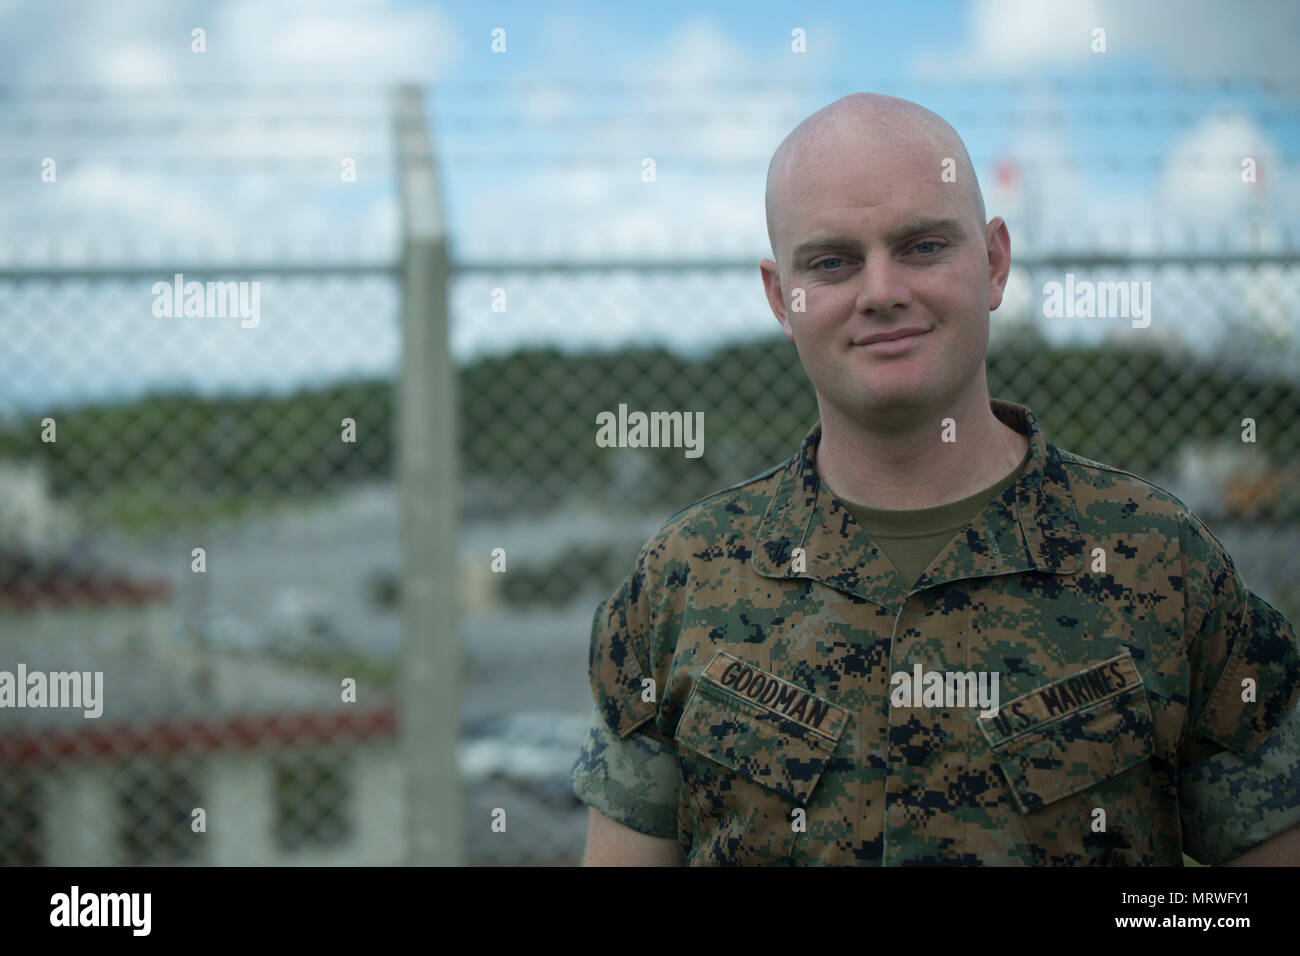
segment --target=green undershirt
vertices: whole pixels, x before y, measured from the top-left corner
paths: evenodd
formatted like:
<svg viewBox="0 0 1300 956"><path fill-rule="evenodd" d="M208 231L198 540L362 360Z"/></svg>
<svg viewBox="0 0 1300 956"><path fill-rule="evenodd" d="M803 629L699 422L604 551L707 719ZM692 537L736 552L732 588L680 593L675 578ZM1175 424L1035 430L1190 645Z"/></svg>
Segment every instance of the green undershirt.
<svg viewBox="0 0 1300 956"><path fill-rule="evenodd" d="M908 510L878 509L847 501L841 496L836 496L908 583L914 583L944 549L957 532L967 527L989 502L1017 480L1029 459L1028 450L1017 468L995 484L962 500L931 508Z"/></svg>

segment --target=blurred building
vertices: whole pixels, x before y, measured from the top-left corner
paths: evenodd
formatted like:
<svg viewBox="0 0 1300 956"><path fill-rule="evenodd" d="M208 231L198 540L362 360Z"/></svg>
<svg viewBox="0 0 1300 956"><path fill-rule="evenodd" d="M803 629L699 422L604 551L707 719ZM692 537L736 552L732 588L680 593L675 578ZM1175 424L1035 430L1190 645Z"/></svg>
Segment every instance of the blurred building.
<svg viewBox="0 0 1300 956"><path fill-rule="evenodd" d="M99 717L87 717L84 708L19 707L0 709L0 863L21 865L266 864L389 864L402 860L401 791L394 707L344 703L339 679L285 663L268 654L210 647L185 629L170 582L112 570L84 548L59 552L50 547L54 511L35 471L11 468L21 490L0 514L0 661L3 671L103 673Z"/></svg>

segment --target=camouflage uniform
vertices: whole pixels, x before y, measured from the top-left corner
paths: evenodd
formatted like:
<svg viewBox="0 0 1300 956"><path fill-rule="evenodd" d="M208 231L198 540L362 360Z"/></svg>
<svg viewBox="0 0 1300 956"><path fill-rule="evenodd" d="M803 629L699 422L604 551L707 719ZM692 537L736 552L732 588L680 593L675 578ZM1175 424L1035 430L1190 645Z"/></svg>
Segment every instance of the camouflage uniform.
<svg viewBox="0 0 1300 956"><path fill-rule="evenodd" d="M677 837L688 864L1053 865L1181 865L1184 851L1201 862L1220 863L1300 821L1300 743L1296 716L1300 654L1291 624L1247 587L1215 536L1175 497L1136 476L1058 449L1045 439L1028 407L994 400L993 413L1031 441L1023 474L957 535L910 588L819 478L813 467L819 424L790 461L679 511L645 546L628 580L597 609L591 638L590 677L596 704L590 734L574 769L575 790L587 802L642 833ZM988 720L970 706L892 707L890 675L920 671L999 674L1000 710ZM806 570L796 570L796 548L805 549Z"/></svg>

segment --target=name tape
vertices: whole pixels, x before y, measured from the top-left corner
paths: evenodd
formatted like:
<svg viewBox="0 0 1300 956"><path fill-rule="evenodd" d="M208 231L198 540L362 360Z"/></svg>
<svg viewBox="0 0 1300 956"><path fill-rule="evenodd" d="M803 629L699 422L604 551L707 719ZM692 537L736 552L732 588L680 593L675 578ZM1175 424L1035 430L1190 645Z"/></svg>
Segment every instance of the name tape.
<svg viewBox="0 0 1300 956"><path fill-rule="evenodd" d="M1051 683L1012 700L1002 707L997 715L984 722L986 733L996 742L1058 719L1115 696L1141 683L1140 673L1130 653L1126 649L1123 654Z"/></svg>
<svg viewBox="0 0 1300 956"><path fill-rule="evenodd" d="M833 738L838 738L848 720L848 711L828 700L722 651L718 651L703 672L701 678L763 707L781 718Z"/></svg>

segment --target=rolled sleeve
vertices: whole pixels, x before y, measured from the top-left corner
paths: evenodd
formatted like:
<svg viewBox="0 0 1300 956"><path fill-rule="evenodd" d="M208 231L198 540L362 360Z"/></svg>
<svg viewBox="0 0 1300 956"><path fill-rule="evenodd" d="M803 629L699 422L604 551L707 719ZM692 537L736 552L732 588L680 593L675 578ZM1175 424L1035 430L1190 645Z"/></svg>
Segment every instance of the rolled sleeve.
<svg viewBox="0 0 1300 956"><path fill-rule="evenodd" d="M1189 732L1219 748L1226 748L1242 758L1251 755L1284 723L1300 698L1300 652L1295 631L1283 615L1249 589L1224 548L1205 526L1192 516L1183 527L1190 620L1194 622L1187 649L1191 671ZM1200 756L1209 756L1209 748L1201 747Z"/></svg>
<svg viewBox="0 0 1300 956"><path fill-rule="evenodd" d="M1179 802L1185 852L1202 864L1222 865L1300 823L1300 649L1294 629L1284 616L1249 588L1221 543L1195 516L1188 515L1182 529L1188 606L1189 718L1178 777Z"/></svg>
<svg viewBox="0 0 1300 956"><path fill-rule="evenodd" d="M669 746L645 734L633 734L623 739L606 725L598 708L593 707L586 735L571 774L575 793L585 803L618 822L644 834L662 838L675 838L677 834L678 800L681 779L678 763Z"/></svg>
<svg viewBox="0 0 1300 956"><path fill-rule="evenodd" d="M589 678L594 704L584 741L571 774L575 793L584 802L622 824L647 835L664 838L677 837L678 798L681 787L680 771L672 743L656 727L661 689L655 684L650 647L655 618L650 597L656 582L650 558L653 541L642 549L634 569L621 586L597 608L593 617L589 659Z"/></svg>
<svg viewBox="0 0 1300 956"><path fill-rule="evenodd" d="M1228 749L1182 769L1179 790L1185 852L1199 862L1217 866L1227 862L1300 823L1300 707L1296 708L1251 756L1244 757Z"/></svg>

